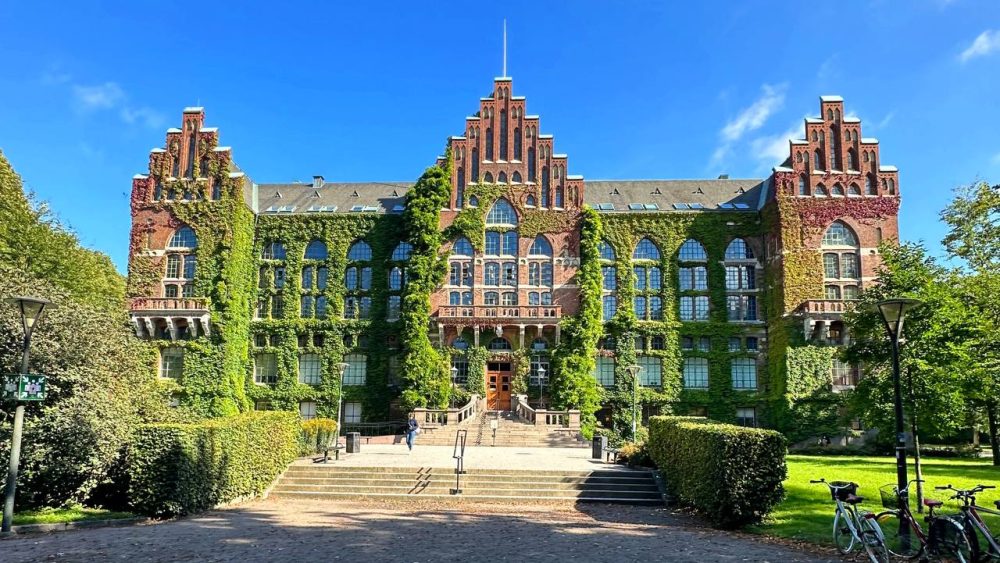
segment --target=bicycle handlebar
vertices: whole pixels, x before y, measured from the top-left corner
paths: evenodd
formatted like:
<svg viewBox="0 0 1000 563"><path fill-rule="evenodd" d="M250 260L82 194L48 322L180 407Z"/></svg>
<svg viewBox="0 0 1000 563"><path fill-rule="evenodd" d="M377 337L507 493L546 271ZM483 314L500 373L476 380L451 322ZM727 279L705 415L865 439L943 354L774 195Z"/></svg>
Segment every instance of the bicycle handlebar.
<svg viewBox="0 0 1000 563"><path fill-rule="evenodd" d="M956 493L955 498L967 496L971 496L979 492L990 489L995 489L997 486L979 484L970 489L958 489L949 484L945 486L936 486L935 490L950 490Z"/></svg>

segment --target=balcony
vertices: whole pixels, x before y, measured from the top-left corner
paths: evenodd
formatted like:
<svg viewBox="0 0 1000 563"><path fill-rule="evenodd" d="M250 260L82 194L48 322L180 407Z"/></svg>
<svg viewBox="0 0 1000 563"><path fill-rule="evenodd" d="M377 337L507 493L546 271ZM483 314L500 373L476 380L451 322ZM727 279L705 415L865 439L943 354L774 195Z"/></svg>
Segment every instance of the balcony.
<svg viewBox="0 0 1000 563"><path fill-rule="evenodd" d="M182 340L210 335L211 329L209 299L187 297L175 298L141 297L130 300L130 314L137 337L147 339L159 339Z"/></svg>
<svg viewBox="0 0 1000 563"><path fill-rule="evenodd" d="M439 321L453 319L460 322L474 320L485 324L495 319L501 319L513 322L522 322L528 324L537 324L541 321L548 321L556 323L561 319L561 306L441 306L437 316Z"/></svg>
<svg viewBox="0 0 1000 563"><path fill-rule="evenodd" d="M797 308L796 312L800 314L843 314L853 306L854 301L832 300L825 300L809 300L804 302Z"/></svg>

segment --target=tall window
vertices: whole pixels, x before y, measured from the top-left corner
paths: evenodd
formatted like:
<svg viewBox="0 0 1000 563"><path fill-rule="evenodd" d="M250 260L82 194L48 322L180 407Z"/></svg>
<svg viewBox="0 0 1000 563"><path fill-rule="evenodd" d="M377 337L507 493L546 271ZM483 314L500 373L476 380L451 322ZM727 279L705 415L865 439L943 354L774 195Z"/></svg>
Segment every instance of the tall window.
<svg viewBox="0 0 1000 563"><path fill-rule="evenodd" d="M194 295L194 280L196 272L196 260L197 238L193 230L187 226L183 226L174 232L166 247L166 263L163 281L163 296L172 298L179 297L190 297Z"/></svg>
<svg viewBox="0 0 1000 563"><path fill-rule="evenodd" d="M703 246L698 242L692 239L687 239L681 245L678 252L679 287L681 295L679 299L679 316L682 321L704 321L709 319L709 305L707 271L707 254Z"/></svg>
<svg viewBox="0 0 1000 563"><path fill-rule="evenodd" d="M683 365L683 377L684 387L690 389L703 389L708 388L708 359L699 357L685 357Z"/></svg>
<svg viewBox="0 0 1000 563"><path fill-rule="evenodd" d="M298 368L298 379L299 383L310 385L317 385L320 383L322 370L321 369L322 364L320 355L312 353L307 353L299 355Z"/></svg>
<svg viewBox="0 0 1000 563"><path fill-rule="evenodd" d="M344 318L369 319L371 304L370 296L372 269L371 265L372 253L371 247L364 241L355 241L348 250L348 266L345 272L345 287L347 291L344 300Z"/></svg>
<svg viewBox="0 0 1000 563"><path fill-rule="evenodd" d="M344 403L343 423L348 424L357 424L362 422L362 404L357 402Z"/></svg>
<svg viewBox="0 0 1000 563"><path fill-rule="evenodd" d="M254 382L258 384L267 385L277 383L277 359L275 354L271 353L260 353L255 356L254 369Z"/></svg>
<svg viewBox="0 0 1000 563"><path fill-rule="evenodd" d="M641 368L639 375L639 383L641 386L658 387L662 385L662 366L660 357L644 356L637 356L637 363Z"/></svg>
<svg viewBox="0 0 1000 563"><path fill-rule="evenodd" d="M826 300L857 299L861 275L860 248L856 234L844 223L836 220L827 230L824 234L821 246L823 254L825 294Z"/></svg>
<svg viewBox="0 0 1000 563"><path fill-rule="evenodd" d="M598 245L599 258L601 265L603 281L602 280L603 320L608 321L613 317L616 312L617 304L615 293L617 289L617 269L615 265L616 256L612 246L605 241L600 241Z"/></svg>
<svg viewBox="0 0 1000 563"><path fill-rule="evenodd" d="M184 349L179 347L169 347L161 349L160 354L159 377L164 378L179 379L183 372Z"/></svg>
<svg viewBox="0 0 1000 563"><path fill-rule="evenodd" d="M810 195L808 185L807 179L805 175L800 175L798 181L798 195L802 196L806 196Z"/></svg>
<svg viewBox="0 0 1000 563"><path fill-rule="evenodd" d="M738 238L730 242L725 253L726 286L727 296L727 318L731 321L754 321L758 320L756 279L758 264L752 249L744 239Z"/></svg>
<svg viewBox="0 0 1000 563"><path fill-rule="evenodd" d="M615 380L615 362L613 358L604 356L597 356L596 361L594 375L599 386L606 387L613 387Z"/></svg>
<svg viewBox="0 0 1000 563"><path fill-rule="evenodd" d="M348 354L344 356L344 362L348 364L343 373L343 384L346 386L357 386L366 384L367 362L367 357L363 354Z"/></svg>
<svg viewBox="0 0 1000 563"><path fill-rule="evenodd" d="M412 253L413 246L409 243L404 241L399 243L393 251L390 258L392 263L388 276L388 288L389 294L387 298L386 316L386 320L390 321L394 321L399 319L401 311L401 293L406 280L406 264Z"/></svg>
<svg viewBox="0 0 1000 563"><path fill-rule="evenodd" d="M286 252L284 244L279 241L265 241L261 253L262 264L258 273L259 298L257 306L257 317L278 319L284 317L284 291L286 283ZM324 269L324 286L325 284L325 267ZM314 283L311 276L310 284ZM312 273L318 276L316 272Z"/></svg>
<svg viewBox="0 0 1000 563"><path fill-rule="evenodd" d="M542 180L542 201L541 206L546 208L550 207L551 202L551 198L550 175L548 166L543 166L541 170Z"/></svg>
<svg viewBox="0 0 1000 563"><path fill-rule="evenodd" d="M325 319L328 313L327 298L324 294L327 286L328 269L323 262L328 258L327 245L318 240L312 240L306 248L301 273L300 318L308 318Z"/></svg>
<svg viewBox="0 0 1000 563"><path fill-rule="evenodd" d="M663 291L662 272L660 265L661 254L657 246L647 238L643 238L637 245L633 253L634 296L633 301L633 312L638 320L663 320L662 292Z"/></svg>
<svg viewBox="0 0 1000 563"><path fill-rule="evenodd" d="M751 390L757 389L757 367L756 360L752 358L733 358L731 361L731 370L732 386L734 389Z"/></svg>

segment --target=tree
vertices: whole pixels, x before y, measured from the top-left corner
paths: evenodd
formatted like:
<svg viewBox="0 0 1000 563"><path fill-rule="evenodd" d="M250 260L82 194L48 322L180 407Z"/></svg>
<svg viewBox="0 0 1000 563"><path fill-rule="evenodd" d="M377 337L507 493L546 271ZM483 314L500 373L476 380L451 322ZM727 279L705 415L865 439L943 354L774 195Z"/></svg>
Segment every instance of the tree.
<svg viewBox="0 0 1000 563"><path fill-rule="evenodd" d="M978 405L986 411L994 465L1000 465L1000 185L991 186L984 181L957 189L955 198L940 215L950 229L943 241L951 256L965 261L964 277L961 286L975 323L975 334L970 338L974 353L967 369L969 393Z"/></svg>
<svg viewBox="0 0 1000 563"><path fill-rule="evenodd" d="M894 437L891 352L888 340L876 303L891 297L909 297L921 300L923 305L908 312L905 320L900 362L904 389L908 386L907 376L912 376L914 400L904 399L908 409L914 409L920 428L930 435L945 436L964 426L968 408L966 369L970 361L970 338L976 329L956 283L957 273L949 272L929 256L922 245L911 243L900 246L884 245L881 250L883 262L878 272L877 282L864 291L855 308L844 318L851 328L852 342L845 352L847 360L865 365L866 376L859 384L852 400L853 407L867 424L879 428L883 437Z"/></svg>

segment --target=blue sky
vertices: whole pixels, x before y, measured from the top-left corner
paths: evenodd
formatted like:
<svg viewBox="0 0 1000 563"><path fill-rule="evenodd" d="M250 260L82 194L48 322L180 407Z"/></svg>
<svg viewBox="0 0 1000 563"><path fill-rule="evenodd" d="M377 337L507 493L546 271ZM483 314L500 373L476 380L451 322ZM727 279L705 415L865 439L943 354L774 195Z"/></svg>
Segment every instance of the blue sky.
<svg viewBox="0 0 1000 563"><path fill-rule="evenodd" d="M527 95L529 112L540 114L543 132L555 134L557 151L569 154L570 172L592 179L640 178L762 177L787 154L787 136L800 136L803 116L817 113L820 94L842 94L847 112L863 118L863 135L880 138L883 163L900 167L902 237L925 240L936 253L945 230L936 219L955 186L982 179L1000 182L1000 4L993 0L885 0L794 3L770 1L630 2L427 2L315 2L19 2L0 0L0 146L27 184L78 232L85 245L107 252L124 272L130 223L128 200L132 174L145 171L149 149L163 145L165 128L178 125L183 106L205 105L208 125L220 127L222 144L233 147L236 161L258 182L305 180L322 173L328 181L413 180L441 152L446 136L461 133L465 119L501 72L501 24L508 18L509 67L516 95Z"/></svg>

